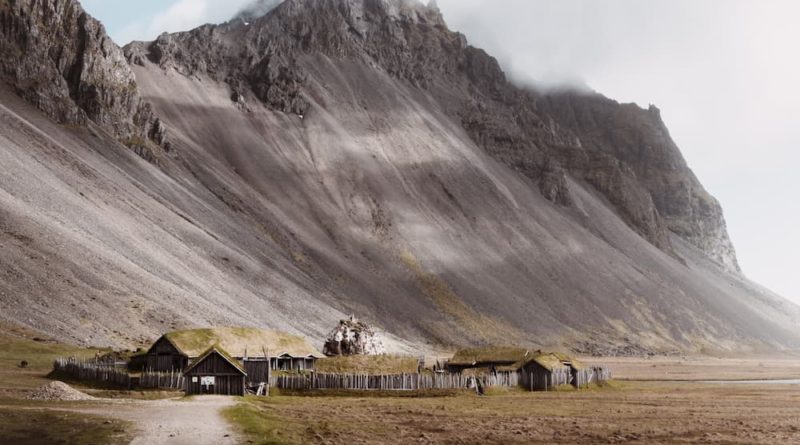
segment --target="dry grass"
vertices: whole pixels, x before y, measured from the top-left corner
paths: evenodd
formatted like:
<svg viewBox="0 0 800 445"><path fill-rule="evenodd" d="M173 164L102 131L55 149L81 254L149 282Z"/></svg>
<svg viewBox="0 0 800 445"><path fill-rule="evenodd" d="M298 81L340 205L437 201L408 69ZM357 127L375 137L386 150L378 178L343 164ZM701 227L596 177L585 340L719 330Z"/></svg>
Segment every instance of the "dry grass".
<svg viewBox="0 0 800 445"><path fill-rule="evenodd" d="M246 351L250 356L264 355L264 349L271 355L287 352L294 356L305 356L310 354L321 356L320 352L301 337L287 333L269 330L250 328L235 328L216 328L176 331L165 334L173 343L191 356L198 356L213 346L218 345L233 356L244 356Z"/></svg>
<svg viewBox="0 0 800 445"><path fill-rule="evenodd" d="M413 357L393 355L363 356L348 356L332 357L318 360L315 366L317 371L321 373L356 374L366 374L370 375L391 374L416 373L418 370L418 359Z"/></svg>
<svg viewBox="0 0 800 445"><path fill-rule="evenodd" d="M502 340L510 338L525 338L521 333L506 325L491 318L479 313L464 303L464 300L455 293L449 284L436 275L425 270L423 266L411 251L403 249L399 254L400 259L405 266L416 278L423 293L445 314L452 318L453 322L458 325L460 331L472 336L472 341L477 342L489 340Z"/></svg>
<svg viewBox="0 0 800 445"><path fill-rule="evenodd" d="M62 411L30 409L4 408L0 407L0 442L5 444L26 445L49 445L53 444L68 445L85 445L90 444L97 445L129 443L132 437L129 431L133 428L126 422L82 414Z"/></svg>
<svg viewBox="0 0 800 445"><path fill-rule="evenodd" d="M790 356L769 357L765 356L740 356L728 358L698 357L655 357L646 359L630 357L586 358L587 362L603 364L611 368L615 378L630 380L677 380L681 381L702 380L733 380L796 379L800 378L800 357Z"/></svg>
<svg viewBox="0 0 800 445"><path fill-rule="evenodd" d="M464 363L466 364L474 362L482 363L483 362L490 362L503 361L516 362L525 359L530 353L529 349L519 347L497 346L488 346L484 347L462 349L456 352L451 360L451 363Z"/></svg>
<svg viewBox="0 0 800 445"><path fill-rule="evenodd" d="M90 348L84 348L56 343L52 340L37 338L36 334L22 329L3 325L0 329L0 397L22 397L28 391L48 383L47 375L52 369L53 361L59 357L72 356L82 358L92 358L98 352L104 353L108 351ZM29 365L24 369L19 366L24 359Z"/></svg>
<svg viewBox="0 0 800 445"><path fill-rule="evenodd" d="M610 388L581 391L530 393L519 391L502 391L486 397L465 394L438 398L424 397L277 397L248 400L229 414L229 418L242 426L253 442L258 444L289 443L411 444L416 443L492 443L591 444L621 443L640 444L691 443L744 444L797 443L800 439L800 427L795 422L800 416L800 386L759 386L659 383L618 383Z"/></svg>

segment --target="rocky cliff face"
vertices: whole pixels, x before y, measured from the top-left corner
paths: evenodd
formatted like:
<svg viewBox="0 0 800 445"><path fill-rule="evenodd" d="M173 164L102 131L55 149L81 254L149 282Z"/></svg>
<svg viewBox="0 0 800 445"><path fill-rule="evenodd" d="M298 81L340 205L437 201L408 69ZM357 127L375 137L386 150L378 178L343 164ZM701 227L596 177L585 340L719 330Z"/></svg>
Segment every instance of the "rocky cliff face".
<svg viewBox="0 0 800 445"><path fill-rule="evenodd" d="M722 209L716 199L707 192L687 165L680 151L671 138L657 108L653 106L645 110L633 104L621 104L597 94L579 94L572 92L562 92L546 95L539 103L541 108L552 115L562 125L578 136L586 149L609 154L630 168L638 184L646 190L652 198L653 203L666 227L701 250L730 271L740 272L735 250L728 236Z"/></svg>
<svg viewBox="0 0 800 445"><path fill-rule="evenodd" d="M57 122L86 126L90 120L98 125L149 160L155 161L161 145L165 142L165 130L148 105L141 101L135 78L126 61L121 50L106 34L102 24L87 14L76 0L1 0L0 5L0 76L20 94Z"/></svg>
<svg viewBox="0 0 800 445"><path fill-rule="evenodd" d="M259 18L256 7L234 20L127 46L124 59L99 26L69 1L2 2L2 55L3 78L13 90L58 121L101 125L116 139L152 136L151 128L170 127L171 152L155 165L140 162L108 136L52 123L0 86L0 159L6 167L0 179L0 317L88 343L116 345L148 340L166 329L214 325L254 325L299 332L322 344L331 326L351 313L363 314L385 332L387 351L415 351L435 344L456 345L496 342L579 347L583 351L664 351L797 346L800 309L739 276L720 207L689 170L656 111L616 103L597 94L543 93L511 85L494 59L449 29L437 8L409 0L287 0Z"/></svg>
<svg viewBox="0 0 800 445"><path fill-rule="evenodd" d="M449 31L438 8L413 1L353 0L287 1L277 7L272 3L257 3L248 14L249 22L235 20L222 26L208 26L186 33L162 36L153 43L136 43L125 49L134 64L145 57L165 68L171 67L186 75L199 72L230 84L236 97L244 100L243 92L249 92L273 109L303 115L310 107L305 97L313 92L303 86L307 76L296 60L304 54L324 54L329 57L363 60L432 94L482 148L499 160L536 181L542 194L552 201L568 208L572 203L565 175L587 182L614 205L622 218L643 237L669 254L674 254L667 231L671 231L698 247L728 269L738 271L738 265L719 204L704 189L687 166L656 111L644 111L633 105L620 105L597 94L585 93L542 94L516 87L508 81L494 58L468 44L463 35ZM254 12L263 10L271 13L258 18Z"/></svg>

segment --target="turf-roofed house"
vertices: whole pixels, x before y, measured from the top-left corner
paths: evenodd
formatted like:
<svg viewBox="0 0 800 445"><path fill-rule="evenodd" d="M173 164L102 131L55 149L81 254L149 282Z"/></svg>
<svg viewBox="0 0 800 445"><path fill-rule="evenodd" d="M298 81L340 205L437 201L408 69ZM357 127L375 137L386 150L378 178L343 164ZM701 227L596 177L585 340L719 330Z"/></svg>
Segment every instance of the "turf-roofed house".
<svg viewBox="0 0 800 445"><path fill-rule="evenodd" d="M577 360L563 354L550 352L545 352L518 347L491 346L459 350L445 365L449 372L479 375L484 374L516 374L520 386L530 390L547 390L563 385L571 385L575 387L583 387L592 381L595 370L586 367Z"/></svg>
<svg viewBox="0 0 800 445"><path fill-rule="evenodd" d="M301 371L314 370L316 361L324 356L307 341L301 337L278 331L250 328L210 328L176 331L165 334L156 341L148 351L146 357L146 369L160 372L183 371L194 365L199 359L214 351L231 359L245 372L247 386L253 386L268 381L269 370Z"/></svg>

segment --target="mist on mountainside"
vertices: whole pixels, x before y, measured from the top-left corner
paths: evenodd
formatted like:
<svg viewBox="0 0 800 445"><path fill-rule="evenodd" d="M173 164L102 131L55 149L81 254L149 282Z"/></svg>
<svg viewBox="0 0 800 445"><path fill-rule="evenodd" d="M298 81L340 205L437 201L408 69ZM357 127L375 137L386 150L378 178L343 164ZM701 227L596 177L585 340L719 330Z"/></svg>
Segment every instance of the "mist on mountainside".
<svg viewBox="0 0 800 445"><path fill-rule="evenodd" d="M387 332L387 350L403 351L501 342L569 348L587 354L630 355L681 351L794 348L800 341L800 309L742 276L721 206L692 172L655 106L645 109L581 90L538 91L515 86L495 58L448 28L440 9L414 1L350 0L292 0L276 6L258 20L209 25L120 48L71 0L3 7L0 68L3 78L2 162L16 174L0 177L3 209L1 259L9 278L0 282L0 317L83 344L134 345L169 329L236 324L281 329L321 341L337 321L355 313Z"/></svg>

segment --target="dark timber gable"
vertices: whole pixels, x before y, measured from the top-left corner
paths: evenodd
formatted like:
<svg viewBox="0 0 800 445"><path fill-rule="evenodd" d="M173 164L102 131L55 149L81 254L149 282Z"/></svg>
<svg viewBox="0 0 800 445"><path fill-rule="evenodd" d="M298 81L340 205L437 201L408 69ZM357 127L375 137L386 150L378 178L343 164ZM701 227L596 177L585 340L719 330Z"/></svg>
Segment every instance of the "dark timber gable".
<svg viewBox="0 0 800 445"><path fill-rule="evenodd" d="M200 356L184 373L187 395L200 394L229 395L240 396L244 395L245 387L246 373L242 367L225 353L213 348Z"/></svg>
<svg viewBox="0 0 800 445"><path fill-rule="evenodd" d="M188 364L189 358L178 349L166 336L162 336L159 340L157 340L147 353L147 364L146 368L152 370L160 372L178 371L184 369Z"/></svg>

